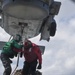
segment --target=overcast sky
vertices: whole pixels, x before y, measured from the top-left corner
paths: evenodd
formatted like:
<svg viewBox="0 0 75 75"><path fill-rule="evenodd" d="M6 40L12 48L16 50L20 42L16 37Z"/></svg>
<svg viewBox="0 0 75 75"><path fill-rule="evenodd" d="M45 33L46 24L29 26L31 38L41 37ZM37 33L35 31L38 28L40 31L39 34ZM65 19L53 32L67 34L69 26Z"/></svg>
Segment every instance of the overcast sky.
<svg viewBox="0 0 75 75"><path fill-rule="evenodd" d="M39 71L41 71L43 75L75 75L75 4L71 2L68 0L55 0L57 1L61 1L62 4L60 10L59 14L55 17L57 24L57 31L55 37L52 37L50 40L50 42L43 41L43 39L40 43L39 40L39 36L32 39L30 40L33 42L37 44L44 45L46 46L45 52L43 56L41 57L43 57L42 70ZM4 30L0 28L0 40L2 40L7 41L9 36L7 33L6 35L4 31L2 31ZM13 69L14 69L16 65L16 60L18 59L14 58L13 60L13 64L12 65ZM23 57L22 59L21 57L19 67L17 68L22 68L23 64ZM2 75L4 69L1 62L0 63L1 66L0 71L0 75Z"/></svg>

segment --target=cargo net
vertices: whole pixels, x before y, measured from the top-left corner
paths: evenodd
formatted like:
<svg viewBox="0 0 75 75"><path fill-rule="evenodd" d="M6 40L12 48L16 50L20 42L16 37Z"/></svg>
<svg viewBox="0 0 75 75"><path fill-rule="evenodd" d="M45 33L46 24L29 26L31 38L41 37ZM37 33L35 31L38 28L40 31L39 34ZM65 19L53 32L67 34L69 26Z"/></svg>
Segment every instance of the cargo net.
<svg viewBox="0 0 75 75"><path fill-rule="evenodd" d="M19 69L18 71L17 69L14 75L22 75L22 69ZM41 72L37 70L36 73L36 75L42 75L42 73ZM30 73L29 75L31 75Z"/></svg>

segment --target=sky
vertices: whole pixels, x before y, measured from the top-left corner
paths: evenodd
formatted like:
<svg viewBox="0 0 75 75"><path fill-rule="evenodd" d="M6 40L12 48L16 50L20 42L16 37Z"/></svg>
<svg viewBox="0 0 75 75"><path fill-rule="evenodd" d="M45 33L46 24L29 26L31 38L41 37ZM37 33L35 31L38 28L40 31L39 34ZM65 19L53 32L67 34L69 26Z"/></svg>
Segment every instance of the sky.
<svg viewBox="0 0 75 75"><path fill-rule="evenodd" d="M42 73L42 75L75 75L75 4L73 3L69 0L57 0L55 1L60 1L62 3L59 14L55 16L55 19L57 23L57 28L56 35L53 37L51 37L49 42L42 40L43 41L39 41L40 36L38 36L30 40L33 42L40 45L44 45L46 47L45 50L44 55L42 55L42 60L43 58L42 65L42 69L40 70ZM5 40L3 41L7 41L9 39L9 35L5 33L3 29L1 27L0 29L0 41ZM20 58L20 60L19 64L18 69L22 68L24 60L24 58ZM12 68L14 69L16 66L16 62L17 58L15 58L13 59ZM0 71L0 75L2 75L4 69L1 62L0 63L0 67L1 65Z"/></svg>

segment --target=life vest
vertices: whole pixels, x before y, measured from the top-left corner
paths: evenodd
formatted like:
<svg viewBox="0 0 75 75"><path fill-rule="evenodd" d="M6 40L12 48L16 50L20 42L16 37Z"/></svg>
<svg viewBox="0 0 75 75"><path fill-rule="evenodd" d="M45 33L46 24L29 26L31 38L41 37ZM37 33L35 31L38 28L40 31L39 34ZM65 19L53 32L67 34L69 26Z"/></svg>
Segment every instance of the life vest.
<svg viewBox="0 0 75 75"><path fill-rule="evenodd" d="M3 52L8 53L10 53L12 50L11 51L12 47L13 40L10 41L5 43L5 45L3 47Z"/></svg>

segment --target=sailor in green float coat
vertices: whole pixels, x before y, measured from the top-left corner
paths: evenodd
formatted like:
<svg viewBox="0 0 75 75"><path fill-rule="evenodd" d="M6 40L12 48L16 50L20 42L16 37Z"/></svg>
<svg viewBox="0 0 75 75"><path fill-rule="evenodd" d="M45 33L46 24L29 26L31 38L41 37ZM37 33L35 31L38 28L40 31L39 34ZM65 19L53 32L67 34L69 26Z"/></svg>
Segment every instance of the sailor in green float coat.
<svg viewBox="0 0 75 75"><path fill-rule="evenodd" d="M6 42L6 43L3 48L3 49L1 53L1 60L3 65L5 69L5 70L3 74L4 75L10 75L12 70L11 66L12 60L11 62L10 58L14 58L14 56L17 56L18 52L21 52L22 50L23 45L21 45L17 44L21 41L21 36L17 34L15 39L10 40L12 41Z"/></svg>

